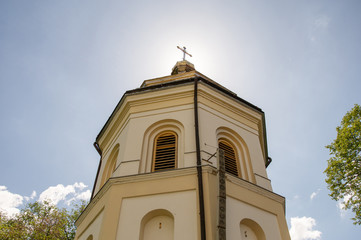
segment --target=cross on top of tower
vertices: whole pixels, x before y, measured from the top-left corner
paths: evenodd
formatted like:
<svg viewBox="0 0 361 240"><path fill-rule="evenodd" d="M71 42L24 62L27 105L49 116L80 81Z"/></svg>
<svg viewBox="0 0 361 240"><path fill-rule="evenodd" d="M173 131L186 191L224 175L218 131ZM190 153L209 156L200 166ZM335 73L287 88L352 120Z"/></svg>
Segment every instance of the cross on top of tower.
<svg viewBox="0 0 361 240"><path fill-rule="evenodd" d="M190 56L191 57L193 56L186 51L186 47L183 47L183 49L178 46L176 47L181 50L183 53L183 61L185 61L185 56L186 54Z"/></svg>

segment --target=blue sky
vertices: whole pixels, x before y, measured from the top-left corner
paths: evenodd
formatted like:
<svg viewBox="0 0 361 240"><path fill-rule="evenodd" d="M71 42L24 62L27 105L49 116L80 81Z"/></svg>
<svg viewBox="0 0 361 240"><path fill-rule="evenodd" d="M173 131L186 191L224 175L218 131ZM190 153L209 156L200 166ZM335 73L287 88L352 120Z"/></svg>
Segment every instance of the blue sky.
<svg viewBox="0 0 361 240"><path fill-rule="evenodd" d="M200 72L235 92L241 97L263 109L266 115L269 154L273 161L267 170L275 192L286 197L286 216L290 229L293 218L293 239L357 239L361 234L361 227L352 225L352 214L339 210L337 202L330 200L323 173L329 157L326 147L336 136L336 128L344 115L356 103L361 104L361 14L361 1L308 0L300 1L285 0L265 1L228 0L222 1L97 1L91 0L63 1L10 1L2 0L0 4L0 126L1 137L0 200L13 199L5 205L17 208L28 201L57 196L56 201L68 202L72 199L86 198L92 188L97 168L99 156L91 144L125 91L139 87L144 80L169 75L173 66L183 56L176 46L185 46L193 56L190 60Z"/></svg>

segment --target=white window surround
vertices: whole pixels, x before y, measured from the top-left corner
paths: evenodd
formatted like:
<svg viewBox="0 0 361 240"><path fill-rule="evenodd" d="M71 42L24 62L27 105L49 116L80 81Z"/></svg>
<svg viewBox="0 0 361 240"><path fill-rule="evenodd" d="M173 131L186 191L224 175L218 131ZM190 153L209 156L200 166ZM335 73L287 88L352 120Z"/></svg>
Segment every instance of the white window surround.
<svg viewBox="0 0 361 240"><path fill-rule="evenodd" d="M153 153L154 147L154 142L156 137L161 133L166 131L170 131L175 133L178 138L177 145L177 163L176 168L180 168L184 167L183 154L184 156L184 127L179 121L171 119L166 119L154 123L148 127L144 134L142 150L141 159L139 167L139 173L151 172L152 168Z"/></svg>
<svg viewBox="0 0 361 240"><path fill-rule="evenodd" d="M253 173L253 169L249 152L247 145L243 138L241 136L231 129L224 127L219 127L216 131L217 144L222 139L227 141L232 145L236 148L235 149L236 155L238 159L240 172L239 174L241 178L251 182L255 184L255 178Z"/></svg>

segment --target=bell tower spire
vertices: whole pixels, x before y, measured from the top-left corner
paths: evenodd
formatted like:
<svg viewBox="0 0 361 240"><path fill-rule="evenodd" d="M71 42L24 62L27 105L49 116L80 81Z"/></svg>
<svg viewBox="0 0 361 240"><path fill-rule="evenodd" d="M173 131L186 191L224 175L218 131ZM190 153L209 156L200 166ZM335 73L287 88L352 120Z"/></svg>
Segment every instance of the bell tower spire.
<svg viewBox="0 0 361 240"><path fill-rule="evenodd" d="M175 66L174 66L172 70L171 75L174 75L187 72L194 71L195 69L193 64L186 60L185 59L186 55L187 55L191 57L193 56L186 51L186 47L180 48L178 45L177 48L183 52L183 59L182 61L178 61Z"/></svg>

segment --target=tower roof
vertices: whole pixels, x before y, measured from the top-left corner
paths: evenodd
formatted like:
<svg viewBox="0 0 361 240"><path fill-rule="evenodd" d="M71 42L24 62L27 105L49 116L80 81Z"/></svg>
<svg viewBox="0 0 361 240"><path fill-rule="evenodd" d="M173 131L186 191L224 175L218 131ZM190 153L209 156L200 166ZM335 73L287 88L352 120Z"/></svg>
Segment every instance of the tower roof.
<svg viewBox="0 0 361 240"><path fill-rule="evenodd" d="M172 70L172 74L167 76L146 80L142 84L140 87L135 89L126 91L120 100L105 124L96 138L96 142L101 137L108 125L111 120L122 104L126 96L137 94L144 92L153 91L159 90L168 87L172 87L181 85L186 84L191 84L196 79L213 88L234 99L243 105L256 111L263 115L264 113L262 109L237 96L237 94L228 89L199 72L195 70L194 65L186 60L176 62Z"/></svg>
<svg viewBox="0 0 361 240"><path fill-rule="evenodd" d="M166 76L147 80L145 80L142 84L140 88L151 87L149 86L159 85L163 85L172 82L178 82L178 81L197 77L208 81L220 88L221 88L229 94L235 96L237 96L237 94L228 89L221 85L199 72L195 70L194 64L186 60L182 60L184 61L178 61L172 69L171 75ZM133 89L136 90L138 89Z"/></svg>

